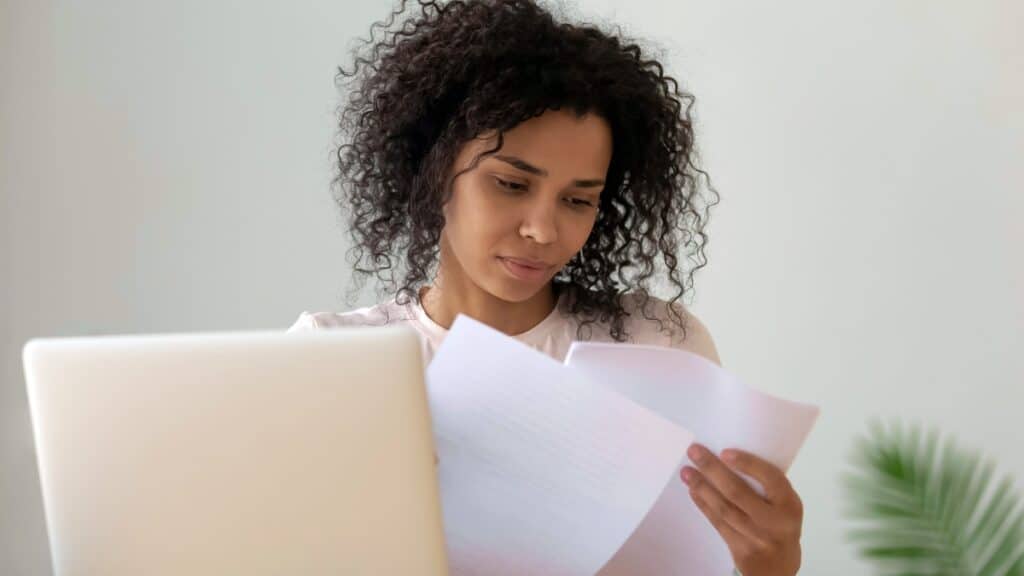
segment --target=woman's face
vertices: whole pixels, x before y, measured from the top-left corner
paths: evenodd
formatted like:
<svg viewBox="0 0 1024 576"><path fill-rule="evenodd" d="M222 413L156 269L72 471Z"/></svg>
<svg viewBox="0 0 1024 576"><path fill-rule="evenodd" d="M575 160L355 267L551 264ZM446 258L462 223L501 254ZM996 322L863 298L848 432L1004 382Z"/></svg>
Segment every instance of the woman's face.
<svg viewBox="0 0 1024 576"><path fill-rule="evenodd" d="M444 207L446 223L441 235L442 275L472 284L500 299L519 303L537 294L584 245L593 227L612 152L611 128L603 118L589 113L578 120L570 110L550 110L505 132L502 149L481 158L476 168L455 178L451 199ZM469 166L476 154L494 147L497 141L492 133L464 145L455 159L455 173Z"/></svg>

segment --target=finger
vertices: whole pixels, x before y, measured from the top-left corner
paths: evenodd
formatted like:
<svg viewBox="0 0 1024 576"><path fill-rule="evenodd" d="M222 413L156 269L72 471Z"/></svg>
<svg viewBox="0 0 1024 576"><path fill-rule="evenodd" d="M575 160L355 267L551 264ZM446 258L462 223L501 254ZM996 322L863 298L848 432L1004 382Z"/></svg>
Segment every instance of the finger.
<svg viewBox="0 0 1024 576"><path fill-rule="evenodd" d="M765 496L768 501L774 503L792 503L799 499L792 487L791 483L785 475L778 467L755 455L748 452L736 449L723 450L723 457L729 466L736 470L752 477L761 483L765 490Z"/></svg>
<svg viewBox="0 0 1024 576"><path fill-rule="evenodd" d="M746 536L736 529L724 519L717 509L710 504L696 491L691 488L690 495L695 504L721 536L734 557L746 556L754 547L754 543Z"/></svg>
<svg viewBox="0 0 1024 576"><path fill-rule="evenodd" d="M762 530L750 516L722 496L710 482L697 470L686 466L682 473L684 480L690 488L690 494L700 499L711 513L705 512L710 520L723 522L752 542L763 542Z"/></svg>
<svg viewBox="0 0 1024 576"><path fill-rule="evenodd" d="M761 523L771 514L771 508L765 500L746 482L705 447L696 443L690 446L688 453L691 459L699 468L701 472L723 497L751 517Z"/></svg>

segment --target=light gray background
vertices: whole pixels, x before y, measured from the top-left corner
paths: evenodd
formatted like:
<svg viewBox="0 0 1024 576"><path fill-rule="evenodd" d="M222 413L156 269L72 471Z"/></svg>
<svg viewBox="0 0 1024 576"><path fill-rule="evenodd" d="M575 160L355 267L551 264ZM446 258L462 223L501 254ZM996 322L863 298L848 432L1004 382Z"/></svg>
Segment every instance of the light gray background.
<svg viewBox="0 0 1024 576"><path fill-rule="evenodd" d="M806 505L804 574L868 574L844 539L839 479L851 443L873 414L937 425L999 460L1002 469L1024 479L1024 462L1017 429L1024 398L1024 259L1021 254L1024 180L1024 47L1019 33L1024 4L1014 1L933 2L902 0L763 2L592 0L576 4L584 16L610 20L662 47L671 72L698 95L699 144L723 200L713 216L710 265L697 276L698 294L691 306L712 330L726 366L762 390L822 404L822 417L790 474ZM390 2L324 1L297 3L4 0L0 2L0 295L0 574L47 574L49 562L20 363L21 346L30 336L233 329L286 328L302 310L339 309L346 281L345 244L328 192L335 68L354 39L389 12Z"/></svg>

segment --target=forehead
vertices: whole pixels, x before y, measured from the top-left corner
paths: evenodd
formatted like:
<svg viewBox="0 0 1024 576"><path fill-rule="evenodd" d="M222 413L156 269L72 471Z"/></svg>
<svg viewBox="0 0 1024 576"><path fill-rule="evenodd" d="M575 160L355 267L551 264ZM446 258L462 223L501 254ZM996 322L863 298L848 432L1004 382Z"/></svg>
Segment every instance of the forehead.
<svg viewBox="0 0 1024 576"><path fill-rule="evenodd" d="M504 133L502 148L493 154L515 156L547 171L550 178L604 178L612 152L612 136L610 127L605 119L597 115L590 113L578 118L571 110L550 110L539 116L526 120ZM466 147L471 159L476 154L493 148L497 143L496 133L483 134ZM501 162L486 157L480 162Z"/></svg>

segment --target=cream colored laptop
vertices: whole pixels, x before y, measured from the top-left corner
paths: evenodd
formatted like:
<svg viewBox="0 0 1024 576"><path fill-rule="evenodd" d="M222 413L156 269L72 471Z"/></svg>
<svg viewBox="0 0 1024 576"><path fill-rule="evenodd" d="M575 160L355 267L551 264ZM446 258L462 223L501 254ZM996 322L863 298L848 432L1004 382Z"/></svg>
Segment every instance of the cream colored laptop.
<svg viewBox="0 0 1024 576"><path fill-rule="evenodd" d="M56 576L219 575L438 575L447 573L442 519L419 340L409 327L379 327L296 333L252 332L32 339L24 347L23 358L54 569Z"/></svg>

